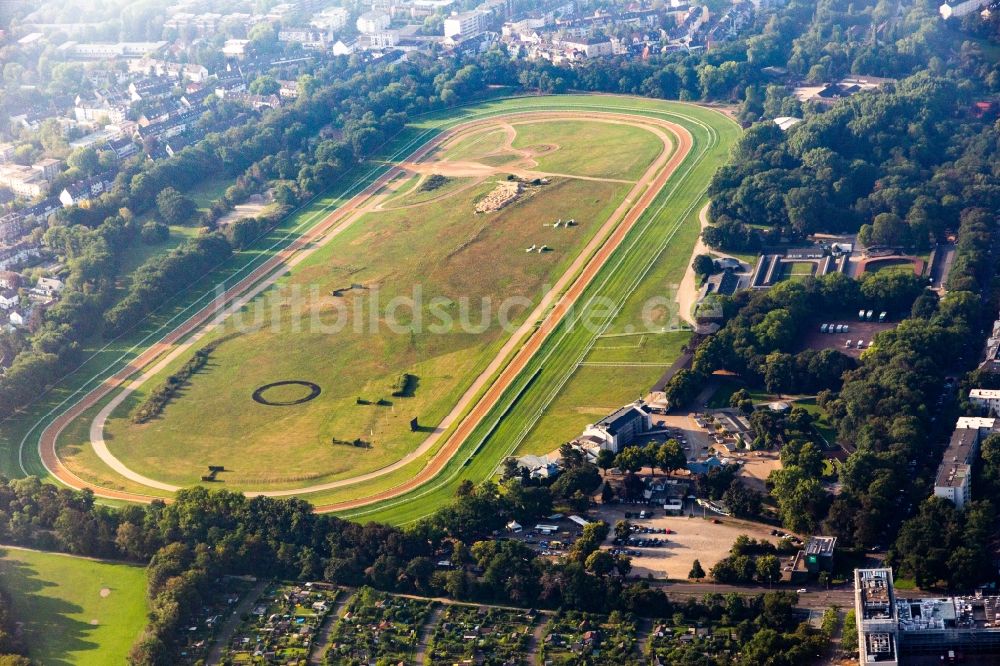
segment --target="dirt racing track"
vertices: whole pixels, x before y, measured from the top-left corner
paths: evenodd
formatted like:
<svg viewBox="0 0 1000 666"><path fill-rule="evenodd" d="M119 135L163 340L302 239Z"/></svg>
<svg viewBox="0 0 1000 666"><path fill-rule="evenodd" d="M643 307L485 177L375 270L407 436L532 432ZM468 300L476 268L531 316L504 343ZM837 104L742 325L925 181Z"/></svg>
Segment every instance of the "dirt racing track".
<svg viewBox="0 0 1000 666"><path fill-rule="evenodd" d="M466 121L437 134L398 160L359 193L305 231L291 243L137 355L128 364L64 409L44 427L37 439L39 457L50 474L68 487L92 490L97 497L146 503L157 497L102 486L80 478L60 460L57 442L65 429L91 409L108 399L89 425L89 441L100 460L121 477L158 491L173 492L179 488L138 474L116 459L103 440L104 421L131 393L299 263L370 211L384 206L396 179L403 175L427 175L427 159L440 147L500 127L508 133L506 145L510 149L516 121L542 121L585 120L641 126L661 138L664 148L585 247L529 315L420 446L392 464L368 473L303 488L251 492L247 495L300 496L363 483L385 476L426 457L426 463L415 475L387 489L366 494L361 486L356 499L317 506L317 512L344 511L399 497L436 478L524 370L545 341L571 309L691 152L695 141L684 125L657 117L618 112L526 110ZM553 175L537 169L536 156L522 150L519 161L493 170L531 178ZM435 162L434 173L449 169L452 176L475 176L482 168L481 164Z"/></svg>

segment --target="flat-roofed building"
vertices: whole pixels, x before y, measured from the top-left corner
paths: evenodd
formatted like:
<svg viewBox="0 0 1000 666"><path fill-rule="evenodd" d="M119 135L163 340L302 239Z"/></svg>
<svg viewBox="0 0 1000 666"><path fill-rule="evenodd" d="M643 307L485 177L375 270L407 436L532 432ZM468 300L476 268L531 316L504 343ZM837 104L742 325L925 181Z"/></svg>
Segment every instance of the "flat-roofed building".
<svg viewBox="0 0 1000 666"><path fill-rule="evenodd" d="M633 442L637 437L651 430L651 418L643 403L637 402L622 407L594 424L588 425L583 432L582 438L587 438L594 442L599 442L599 448L611 450L614 454Z"/></svg>
<svg viewBox="0 0 1000 666"><path fill-rule="evenodd" d="M1000 390L988 389L970 389L969 399L972 404L987 410L992 414L1000 414Z"/></svg>
<svg viewBox="0 0 1000 666"><path fill-rule="evenodd" d="M883 666L895 666L899 665L898 646L898 627L891 569L855 569L855 600L856 626L858 633L859 664L877 663Z"/></svg>
<svg viewBox="0 0 1000 666"><path fill-rule="evenodd" d="M949 652L966 655L976 655L975 663L996 663L1000 652L1000 596L981 595L922 598L899 598L895 593L891 568L855 569L855 607L860 663L887 666L910 663L919 658L936 661Z"/></svg>
<svg viewBox="0 0 1000 666"><path fill-rule="evenodd" d="M167 41L141 42L119 42L111 43L99 42L85 43L69 41L59 46L56 52L68 57L84 59L102 59L135 58L156 54L167 46Z"/></svg>
<svg viewBox="0 0 1000 666"><path fill-rule="evenodd" d="M444 36L455 41L466 39L477 36L486 30L489 14L476 10L459 13L455 13L444 19Z"/></svg>
<svg viewBox="0 0 1000 666"><path fill-rule="evenodd" d="M978 455L981 439L994 431L995 418L960 417L946 448L936 474L933 495L950 500L960 511L972 499L971 491L972 468Z"/></svg>
<svg viewBox="0 0 1000 666"><path fill-rule="evenodd" d="M321 30L335 32L341 30L346 27L349 17L349 13L347 9L342 7L331 7L313 16L310 21L310 25Z"/></svg>
<svg viewBox="0 0 1000 666"><path fill-rule="evenodd" d="M17 196L32 198L42 195L47 189L48 184L40 172L35 170L30 167L13 164L0 166L0 185L9 189Z"/></svg>
<svg viewBox="0 0 1000 666"><path fill-rule="evenodd" d="M965 16L981 10L989 6L992 0L966 0L962 2L945 2L939 6L939 12L942 18L946 20L950 18L961 18Z"/></svg>
<svg viewBox="0 0 1000 666"><path fill-rule="evenodd" d="M359 32L363 34L371 34L388 29L391 21L389 14L378 12L365 12L359 16L356 22L356 27Z"/></svg>

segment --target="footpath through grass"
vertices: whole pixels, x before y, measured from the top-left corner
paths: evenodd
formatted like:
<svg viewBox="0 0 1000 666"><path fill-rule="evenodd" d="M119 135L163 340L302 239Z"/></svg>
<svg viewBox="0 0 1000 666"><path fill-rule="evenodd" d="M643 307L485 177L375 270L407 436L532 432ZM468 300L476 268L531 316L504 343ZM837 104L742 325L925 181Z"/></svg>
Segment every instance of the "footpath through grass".
<svg viewBox="0 0 1000 666"><path fill-rule="evenodd" d="M15 618L24 623L23 636L32 662L47 666L124 664L131 645L146 623L146 573L144 568L126 564L110 563L53 553L0 548L0 585L11 595Z"/></svg>

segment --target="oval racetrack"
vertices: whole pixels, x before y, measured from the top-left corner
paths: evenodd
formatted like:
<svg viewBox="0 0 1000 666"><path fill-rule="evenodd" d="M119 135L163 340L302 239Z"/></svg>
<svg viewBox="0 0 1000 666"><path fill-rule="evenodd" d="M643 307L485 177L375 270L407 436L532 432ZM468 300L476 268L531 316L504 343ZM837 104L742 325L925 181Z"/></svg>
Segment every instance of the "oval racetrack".
<svg viewBox="0 0 1000 666"><path fill-rule="evenodd" d="M305 488L246 493L273 496L305 495L341 487L358 486L357 496L345 501L317 505L317 511L347 512L407 495L439 476L521 378L536 355L629 235L681 166L690 158L696 141L682 124L650 116L622 113L613 107L607 111L547 110L509 112L461 123L429 139L396 163L421 161L438 145L462 132L496 121L498 117L558 120L600 117L655 127L672 137L673 150L665 150L638 182L584 250L474 382L432 434L416 450L394 464L366 474ZM57 446L60 434L87 411L115 393L91 424L90 439L96 453L114 472L138 484L173 493L178 488L137 474L118 461L105 446L102 435L104 419L127 395L231 314L272 284L276 279L358 219L372 198L403 171L393 165L362 190L201 309L138 354L133 360L68 406L45 426L38 439L39 457L50 474L69 487L91 489L98 497L139 502L150 502L155 496L109 488L79 478L59 458ZM397 471L428 453L430 457L415 475L383 490L364 493L363 483Z"/></svg>

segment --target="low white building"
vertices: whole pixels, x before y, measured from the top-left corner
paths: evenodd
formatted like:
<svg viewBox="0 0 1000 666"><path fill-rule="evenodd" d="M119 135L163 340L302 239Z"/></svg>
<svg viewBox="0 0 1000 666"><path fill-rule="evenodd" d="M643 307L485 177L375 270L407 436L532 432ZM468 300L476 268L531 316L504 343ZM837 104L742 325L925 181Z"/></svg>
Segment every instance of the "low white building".
<svg viewBox="0 0 1000 666"><path fill-rule="evenodd" d="M223 55L227 57L233 57L240 58L245 57L249 40L241 39L229 39L224 43L222 51Z"/></svg>
<svg viewBox="0 0 1000 666"><path fill-rule="evenodd" d="M1000 390L986 389L971 389L969 396L970 402L980 408L986 409L992 414L1000 414Z"/></svg>
<svg viewBox="0 0 1000 666"><path fill-rule="evenodd" d="M939 12L943 19L956 18L960 18L988 7L992 0L967 0L963 2L946 2L939 6Z"/></svg>

